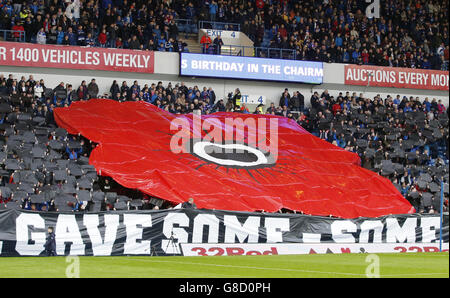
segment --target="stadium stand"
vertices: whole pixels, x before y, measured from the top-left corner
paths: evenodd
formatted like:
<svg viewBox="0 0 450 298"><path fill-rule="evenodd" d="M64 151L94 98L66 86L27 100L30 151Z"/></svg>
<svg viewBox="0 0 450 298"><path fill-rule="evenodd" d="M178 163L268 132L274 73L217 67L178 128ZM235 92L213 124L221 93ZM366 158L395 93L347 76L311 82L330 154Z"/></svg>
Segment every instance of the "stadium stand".
<svg viewBox="0 0 450 298"><path fill-rule="evenodd" d="M367 18L364 14L364 1L267 1L259 0L229 6L229 4L219 4L219 21L241 23L241 30L255 42L256 47L266 47L274 49L290 49L296 51L296 59L302 60L415 68L448 70L448 4L435 1L386 1L381 5L380 18Z"/></svg>
<svg viewBox="0 0 450 298"><path fill-rule="evenodd" d="M214 91L210 88L189 87L182 83L164 86L162 82L141 86L136 79L129 87L125 80L120 86L116 80L112 82L109 95L100 95L94 78L87 85L85 80L75 88L63 82L51 89L46 87L43 79L35 80L33 76L17 78L0 74L0 142L2 147L0 154L2 177L0 199L1 208L20 208L43 211L99 211L132 209L169 208L173 206L164 201L120 186L109 178L99 176L93 167L88 164L88 156L96 144L80 136L70 135L63 129L57 127L53 117L53 108L68 106L74 101L105 97L120 101L146 101L172 113L181 114L196 112L207 114L218 111L272 114L290 118L313 134L349 151L357 153L361 158L362 166L390 179L398 189L420 213L439 213L440 178L446 181L444 210L448 210L449 153L448 108L435 99L394 96L367 98L360 94L345 92L333 95L326 90L314 93L307 104L303 95L297 91L291 93L286 88L275 105L275 101L264 111L260 105L252 112L244 105L238 105L239 91L230 92L227 99L216 98Z"/></svg>
<svg viewBox="0 0 450 298"><path fill-rule="evenodd" d="M54 1L17 1L3 0L0 3L0 31L4 40L48 44L87 46L92 47L104 47L177 52L187 51L186 43L178 37L178 28L174 20L177 14L174 10L166 5L159 6L157 1L139 1L135 7L135 2L105 0L101 1L86 1L82 0L64 1L60 0Z"/></svg>
<svg viewBox="0 0 450 298"><path fill-rule="evenodd" d="M331 62L415 68L448 70L449 49L448 40L448 2L430 1L383 1L379 18L369 19L363 14L365 2L356 0L336 1L311 0L307 1L291 1L255 0L247 1L225 0L215 1L205 0L141 1L113 0L92 1L76 0L71 1L55 0L18 1L0 0L0 38L11 41L54 44L105 47L178 52L188 51L187 44L180 36L181 32L187 38L198 33L200 24L206 28L239 30L253 40L257 56ZM280 56L279 49L294 51L296 55ZM211 40L212 49L221 47ZM266 49L276 49L272 53Z"/></svg>

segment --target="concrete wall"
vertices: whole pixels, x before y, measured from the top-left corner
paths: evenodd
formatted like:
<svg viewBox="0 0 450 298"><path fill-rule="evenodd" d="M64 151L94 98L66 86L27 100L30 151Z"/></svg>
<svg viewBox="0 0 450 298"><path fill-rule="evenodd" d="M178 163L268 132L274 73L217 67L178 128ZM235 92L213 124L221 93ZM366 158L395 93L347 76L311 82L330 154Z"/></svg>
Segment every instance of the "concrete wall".
<svg viewBox="0 0 450 298"><path fill-rule="evenodd" d="M236 88L240 88L242 94L248 94L257 96L264 95L269 105L273 100L277 105L283 89L288 88L290 92L299 91L305 96L305 102L309 105L309 97L316 91L321 92L327 88L331 95L337 96L339 92L353 92L362 93L366 96L371 98L378 94L385 96L389 95L394 96L398 94L402 96L418 96L422 100L426 97L440 99L448 106L449 102L449 91L389 88L379 88L359 86L344 85L344 64L324 64L324 83L320 85L259 81L189 77L179 77L179 57L178 53L155 52L155 61L154 74L131 73L103 71L69 70L65 69L37 68L10 66L0 66L0 73L5 75L12 74L19 79L23 74L27 77L31 74L37 79L44 79L46 86L52 88L56 87L60 82L71 83L76 89L84 79L88 82L95 77L101 93L108 92L113 80L117 80L120 85L125 79L130 86L134 80L138 80L140 85L156 83L161 80L165 85L171 81L173 85L179 82L185 82L187 86L212 87L215 91L218 98L225 97L229 92L233 92ZM248 107L254 110L254 105Z"/></svg>

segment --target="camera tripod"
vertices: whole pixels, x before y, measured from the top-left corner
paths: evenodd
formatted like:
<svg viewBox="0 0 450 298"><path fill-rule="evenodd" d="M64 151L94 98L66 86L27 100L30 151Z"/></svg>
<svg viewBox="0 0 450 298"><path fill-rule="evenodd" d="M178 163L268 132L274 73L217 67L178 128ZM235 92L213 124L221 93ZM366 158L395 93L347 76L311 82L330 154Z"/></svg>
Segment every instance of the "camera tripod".
<svg viewBox="0 0 450 298"><path fill-rule="evenodd" d="M157 247L154 243L151 247L151 252L150 256L158 256Z"/></svg>
<svg viewBox="0 0 450 298"><path fill-rule="evenodd" d="M171 231L171 235L169 239L165 250L167 254L167 250L169 246L170 245L171 245L173 252L173 254L178 254L180 253L179 248L177 242L178 244L178 239L174 237L173 228Z"/></svg>

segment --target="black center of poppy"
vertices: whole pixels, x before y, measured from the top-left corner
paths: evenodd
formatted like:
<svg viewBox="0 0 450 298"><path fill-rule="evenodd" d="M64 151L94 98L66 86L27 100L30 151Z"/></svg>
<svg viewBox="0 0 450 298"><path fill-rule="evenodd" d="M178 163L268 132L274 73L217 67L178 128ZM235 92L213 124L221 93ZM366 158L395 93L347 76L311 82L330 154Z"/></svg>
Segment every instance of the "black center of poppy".
<svg viewBox="0 0 450 298"><path fill-rule="evenodd" d="M231 160L243 162L256 162L258 159L257 155L247 150L240 150L240 151L235 149L231 150L227 150L222 148L215 145L209 145L204 147L207 154L215 158L225 160Z"/></svg>

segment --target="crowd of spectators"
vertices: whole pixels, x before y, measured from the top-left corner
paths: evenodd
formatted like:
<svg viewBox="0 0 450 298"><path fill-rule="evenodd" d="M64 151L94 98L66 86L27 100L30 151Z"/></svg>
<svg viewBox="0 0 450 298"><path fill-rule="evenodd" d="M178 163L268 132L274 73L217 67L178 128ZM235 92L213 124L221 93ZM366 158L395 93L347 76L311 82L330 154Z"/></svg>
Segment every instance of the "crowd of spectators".
<svg viewBox="0 0 450 298"><path fill-rule="evenodd" d="M0 0L0 30L12 30L25 32L25 41L40 44L51 44L96 47L123 48L128 49L157 51L180 52L188 51L186 43L179 37L178 30L175 20L177 13L167 5L157 1L97 0L29 0ZM19 32L12 32L13 40L20 41L20 36Z"/></svg>
<svg viewBox="0 0 450 298"><path fill-rule="evenodd" d="M241 24L241 31L254 41L255 46L296 51L295 59L302 60L415 68L448 70L449 49L448 20L448 2L432 1L382 1L378 18L368 18L365 14L365 9L368 4L363 1L352 0L340 1L291 1L287 0L275 1L258 0L254 1L208 1L210 19ZM281 58L292 57L291 51L281 52ZM280 51L273 51L270 57L278 58ZM262 56L268 51L262 50L258 54Z"/></svg>
<svg viewBox="0 0 450 298"><path fill-rule="evenodd" d="M88 164L88 156L96 144L80 136L69 135L57 127L53 115L53 108L68 106L75 101L97 98L109 98L119 101L146 101L174 114L198 113L204 115L215 112L233 112L277 115L290 118L313 134L346 150L357 153L361 159L362 166L390 179L403 195L411 202L418 212L438 213L439 205L440 180L445 181L445 211L448 207L449 156L448 131L448 108L440 100L397 95L382 97L378 95L371 99L361 94L342 92L333 95L326 91L313 93L308 105L302 92L285 89L277 100L266 106L261 104L251 111L241 100L241 94L238 87L225 98L217 98L212 87L185 86L184 82L165 85L161 82L141 85L136 79L133 83L112 81L109 92L100 92L95 79L74 86L62 82L53 88L47 88L43 79L36 79L32 76L17 78L0 74L0 142L2 146L0 154L3 191L0 195L0 201L7 202L14 190L25 191L17 186L21 182L31 184L26 190L31 191L21 202L23 208L53 210L50 201L40 204L31 204L30 195L51 195L47 192L52 191L55 199L60 195L66 200L59 205L65 208L69 201L71 210L90 210L96 206L97 210L109 210L123 208L167 208L172 207L169 203L120 186L109 178L98 176ZM55 171L59 173L63 178L55 178ZM3 187L14 189L9 194ZM90 199L83 199L88 191ZM35 147L42 148L35 152Z"/></svg>
<svg viewBox="0 0 450 298"><path fill-rule="evenodd" d="M226 22L240 24L240 30L250 37L256 47L265 47L294 50L298 60L312 60L328 62L364 64L385 66L448 70L449 45L448 26L448 2L420 0L381 1L380 18L368 18L365 14L364 1L352 0L339 1L317 0L300 1L280 0L173 0L169 1L153 0L137 1L117 0L0 0L0 29L25 31L26 42L150 50L179 52L186 51L187 44L179 37L178 19L188 19L195 26L201 21ZM257 55L265 56L266 51L257 51ZM189 27L183 25L183 31Z"/></svg>

